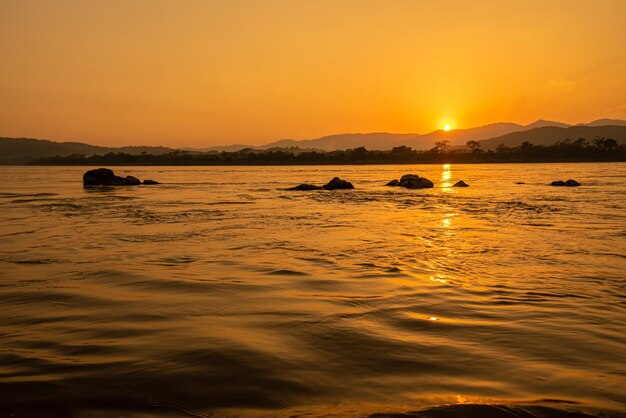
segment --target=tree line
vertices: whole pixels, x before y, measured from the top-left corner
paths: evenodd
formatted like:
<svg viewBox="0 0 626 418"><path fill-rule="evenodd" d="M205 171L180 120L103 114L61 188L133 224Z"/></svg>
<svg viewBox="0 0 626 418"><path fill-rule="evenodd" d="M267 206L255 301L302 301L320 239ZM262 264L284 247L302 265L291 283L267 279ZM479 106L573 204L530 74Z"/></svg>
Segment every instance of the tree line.
<svg viewBox="0 0 626 418"><path fill-rule="evenodd" d="M584 138L573 140L563 140L551 146L543 146L525 142L515 147L509 147L503 144L498 145L495 150L484 150L478 141L468 141L464 149L451 150L448 140L437 142L433 148L426 151L416 150L406 146L399 146L389 150L367 150L364 146L352 149L332 151L306 150L295 148L276 148L265 150L248 149L232 152L193 152L180 150L158 155L143 153L139 154L113 153L86 156L81 154L40 158L29 163L35 165L224 165L277 165L354 164L453 163L560 162L626 161L626 146L611 138L596 138L590 141Z"/></svg>

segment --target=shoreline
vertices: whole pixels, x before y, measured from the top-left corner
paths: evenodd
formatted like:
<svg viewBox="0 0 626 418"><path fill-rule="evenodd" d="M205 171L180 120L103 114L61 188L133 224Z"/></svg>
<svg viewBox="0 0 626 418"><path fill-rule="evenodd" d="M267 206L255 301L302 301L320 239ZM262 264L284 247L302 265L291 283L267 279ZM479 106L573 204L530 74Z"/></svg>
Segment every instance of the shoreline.
<svg viewBox="0 0 626 418"><path fill-rule="evenodd" d="M0 167L92 167L105 165L109 166L124 167L147 167L151 166L160 167L262 167L301 166L305 167L318 166L347 166L404 165L408 166L421 165L443 165L447 164L464 165L510 164L573 164L596 163L626 163L626 160L578 160L566 161L562 160L546 161L492 161L460 162L443 160L445 161L421 162L348 162L344 163L338 162L332 162L324 163L320 162L304 163L300 162L296 163L241 163L219 164L170 164L148 163L143 164L137 163L124 163L102 162L91 164L36 164L32 163L22 164L0 164Z"/></svg>

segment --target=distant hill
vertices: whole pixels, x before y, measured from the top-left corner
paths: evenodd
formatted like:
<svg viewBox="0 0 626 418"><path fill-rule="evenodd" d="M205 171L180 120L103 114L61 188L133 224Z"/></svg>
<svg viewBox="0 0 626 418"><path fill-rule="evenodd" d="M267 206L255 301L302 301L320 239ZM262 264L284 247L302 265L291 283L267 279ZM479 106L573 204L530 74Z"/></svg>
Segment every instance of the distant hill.
<svg viewBox="0 0 626 418"><path fill-rule="evenodd" d="M528 130L536 128L549 126L564 127L568 127L572 125L570 125L565 123L554 121L549 121L540 119L528 125L526 125L524 130Z"/></svg>
<svg viewBox="0 0 626 418"><path fill-rule="evenodd" d="M82 154L86 155L105 154L111 152L121 152L131 154L140 154L144 152L154 154L162 154L173 151L173 149L165 147L134 146L114 148L98 146L77 142L56 142L52 141L27 138L12 138L0 137L0 164L23 164L38 158L58 156L66 156L74 154Z"/></svg>
<svg viewBox="0 0 626 418"><path fill-rule="evenodd" d="M247 148L262 150L279 147L284 148L297 147L303 149L314 149L328 151L355 148L363 146L369 149L390 149L398 145L402 145L406 142L411 141L420 135L411 133L405 134L383 133L349 133L343 134L331 135L309 140L304 140L284 139L260 146L250 145L238 145L218 146L201 149L204 151L236 151Z"/></svg>
<svg viewBox="0 0 626 418"><path fill-rule="evenodd" d="M186 149L192 152L238 151L244 149L266 150L274 148L291 148L296 147L302 150L321 150L328 151L352 149L365 146L368 150L388 150L400 146L407 146L417 150L428 150L433 148L436 142L447 140L452 150L465 148L466 142L472 140L480 142L483 149L495 149L500 143L513 148L526 140L536 145L550 145L566 139L574 140L580 137L592 140L596 137L610 137L623 144L626 139L626 120L599 119L585 124L572 126L561 122L539 120L526 126L513 123L496 123L468 129L459 129L448 131L439 130L423 135L408 133L404 134L386 133L354 133L325 136L317 139L301 140L285 139L260 146L242 145L232 145L199 149ZM143 153L158 155L174 151L174 149L165 147L134 146L130 147L105 147L76 142L59 142L27 138L0 138L0 164L23 164L40 158L81 154L88 156L113 152L135 155Z"/></svg>
<svg viewBox="0 0 626 418"><path fill-rule="evenodd" d="M370 150L388 150L394 147L404 145L419 150L425 150L433 148L438 141L447 140L452 147L464 146L466 142L472 140L479 141L501 136L516 132L530 131L536 128L549 127L567 128L572 125L556 121L539 120L528 125L523 125L512 123L495 123L478 127L465 129L457 129L449 131L438 130L427 134L361 133L353 133L333 135L307 140L300 140L286 139L259 146L247 145L237 145L219 146L202 149L201 151L236 151L246 148L262 150L277 147L296 147L328 151L349 149L363 146ZM602 119L580 125L582 126L626 125L626 121L606 119Z"/></svg>
<svg viewBox="0 0 626 418"><path fill-rule="evenodd" d="M553 145L557 142L568 139L575 140L579 138L584 138L590 141L598 137L611 138L617 140L621 144L626 144L626 122L621 126L608 125L610 126L575 126L563 127L549 126L536 128L526 131L515 132L489 139L480 141L481 148L487 150L489 149L494 150L498 145L503 144L509 147L519 146L526 141L536 145L548 146Z"/></svg>
<svg viewBox="0 0 626 418"><path fill-rule="evenodd" d="M286 139L259 146L244 145L232 146L221 146L202 149L206 151L236 151L246 148L264 150L277 147L294 147L315 149L327 151L344 150L363 146L370 150L388 150L398 146L409 146L415 149L422 150L431 149L438 140L449 140L452 145L461 145L470 140L476 140L485 139L524 129L523 125L511 123L495 123L475 128L454 130L447 132L440 130L423 135L410 133L406 134L384 133L351 133L326 136L309 140L300 140Z"/></svg>
<svg viewBox="0 0 626 418"><path fill-rule="evenodd" d="M626 126L626 121L622 120L610 119L599 119L597 120L583 124L579 124L576 126L605 126L609 125L616 126Z"/></svg>
<svg viewBox="0 0 626 418"><path fill-rule="evenodd" d="M422 150L430 149L434 147L436 142L440 141L447 140L451 146L459 145L463 145L470 140L475 140L477 141L503 135L513 132L520 131L526 128L522 125L511 123L496 123L474 128L464 129L457 129L449 131L438 130L428 134L422 135L412 141L402 145L410 146L415 149Z"/></svg>
<svg viewBox="0 0 626 418"><path fill-rule="evenodd" d="M283 140L274 142L259 148L266 149L278 147L290 147L311 148L329 151L362 147L370 149L390 149L396 146L411 142L420 135L414 134L374 133L357 133L355 134L344 134L332 135L310 140Z"/></svg>

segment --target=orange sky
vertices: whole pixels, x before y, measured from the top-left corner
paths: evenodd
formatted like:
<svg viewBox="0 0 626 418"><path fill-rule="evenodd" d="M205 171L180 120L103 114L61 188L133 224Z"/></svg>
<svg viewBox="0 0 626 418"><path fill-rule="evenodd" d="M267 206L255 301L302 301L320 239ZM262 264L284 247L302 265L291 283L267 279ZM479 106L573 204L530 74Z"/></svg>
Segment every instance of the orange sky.
<svg viewBox="0 0 626 418"><path fill-rule="evenodd" d="M283 138L303 139L344 132L429 132L448 123L460 128L500 121L528 123L541 118L573 123L605 117L626 118L626 1L587 0L551 1L287 0L161 1L153 0L0 0L0 136L31 137L79 141L107 145L132 145L205 146L234 143L260 144Z"/></svg>

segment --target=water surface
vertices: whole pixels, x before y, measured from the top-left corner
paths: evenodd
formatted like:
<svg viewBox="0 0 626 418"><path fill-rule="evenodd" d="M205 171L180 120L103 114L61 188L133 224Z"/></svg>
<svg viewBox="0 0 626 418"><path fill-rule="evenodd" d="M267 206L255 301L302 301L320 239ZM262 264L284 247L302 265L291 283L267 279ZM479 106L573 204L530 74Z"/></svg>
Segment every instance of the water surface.
<svg viewBox="0 0 626 418"><path fill-rule="evenodd" d="M403 412L449 403L530 404L615 416L626 414L626 163L584 164L267 167L117 167L115 173L163 181L157 186L82 189L81 177L86 167L0 167L0 401L0 414L19 416L64 416L342 416L361 416L377 412ZM299 192L282 190L303 182L323 184L336 175L354 182L356 190ZM414 172L435 181L435 189L413 190L384 187L386 181ZM580 188L547 187L549 181L570 178L584 183ZM460 178L472 186L463 190L449 187Z"/></svg>

